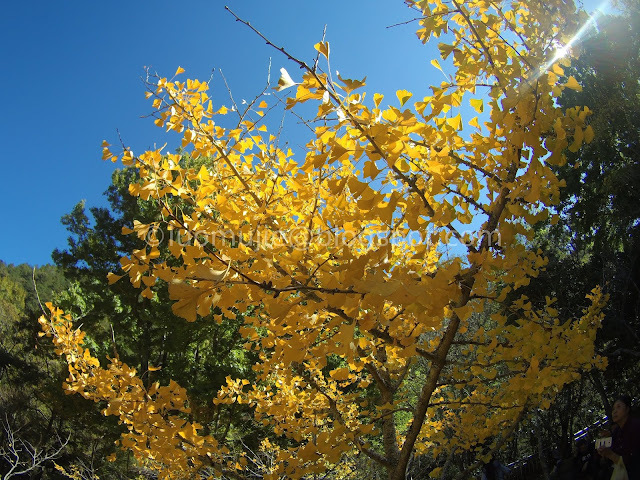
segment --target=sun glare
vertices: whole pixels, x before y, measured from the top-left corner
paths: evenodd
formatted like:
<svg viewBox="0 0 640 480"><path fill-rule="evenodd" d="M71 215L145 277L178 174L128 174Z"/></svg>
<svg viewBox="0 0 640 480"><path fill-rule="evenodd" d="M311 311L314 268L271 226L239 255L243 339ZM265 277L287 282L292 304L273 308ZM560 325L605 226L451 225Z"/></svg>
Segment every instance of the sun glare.
<svg viewBox="0 0 640 480"><path fill-rule="evenodd" d="M610 2L606 0L598 6L598 7L593 13L589 15L589 19L585 23L571 39L568 43L561 48L557 50L551 61L544 65L544 70L546 70L559 60L569 54L574 45L580 42L585 35L592 29L597 30L597 19L606 12Z"/></svg>

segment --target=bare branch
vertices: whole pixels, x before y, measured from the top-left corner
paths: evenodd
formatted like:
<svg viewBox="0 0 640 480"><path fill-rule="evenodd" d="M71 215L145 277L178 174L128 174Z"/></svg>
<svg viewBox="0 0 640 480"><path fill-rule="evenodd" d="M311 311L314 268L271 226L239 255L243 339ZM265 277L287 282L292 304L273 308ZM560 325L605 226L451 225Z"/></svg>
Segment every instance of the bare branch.
<svg viewBox="0 0 640 480"><path fill-rule="evenodd" d="M61 456L62 452L66 447L70 439L70 435L63 441L56 432L55 437L56 440L53 446L47 448L36 445L18 436L20 428L14 428L11 424L8 414L5 414L5 418L1 421L5 436L5 442L0 448L0 457L5 461L9 468L2 478L2 480L6 480L26 474L30 472L35 473L45 466L49 462Z"/></svg>

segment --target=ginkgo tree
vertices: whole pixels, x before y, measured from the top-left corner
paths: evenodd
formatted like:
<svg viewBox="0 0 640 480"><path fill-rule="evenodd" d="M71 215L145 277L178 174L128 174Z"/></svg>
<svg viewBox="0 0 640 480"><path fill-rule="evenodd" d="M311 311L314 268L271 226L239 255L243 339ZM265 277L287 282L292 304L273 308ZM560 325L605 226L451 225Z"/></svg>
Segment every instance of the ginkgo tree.
<svg viewBox="0 0 640 480"><path fill-rule="evenodd" d="M181 67L174 78L149 77L147 97L153 100L157 126L178 135L192 156L210 158L200 169L182 168L178 156L155 149L138 155L126 147L116 156L105 142L103 157L137 167L142 182L130 185L130 194L161 203L164 221L151 224L136 222L126 231L149 242L120 261L123 272L144 297L153 295L150 285L166 282L175 314L191 322L214 311L250 312L241 331L248 348L258 352L257 382L231 377L213 400L217 404L249 404L258 420L273 428L274 438L267 445L274 462L262 465L264 478L301 478L330 470L356 451L378 463L391 480L403 480L412 457L425 454L436 462L455 451L475 450L480 460L499 448L528 410L549 406L555 393L585 370L605 365L592 348L605 297L597 287L585 301L583 317L561 324L551 298L536 306L516 291L545 266L544 252L528 249L533 224L548 218L547 207L557 201L561 185L549 167L564 163L564 149L576 150L593 136L586 108L561 109L555 100L566 88L579 89L576 80L564 77L573 35L586 19L570 1L554 0L543 2L472 0L406 2L421 14L418 36L423 43L441 37L439 49L450 77L415 102L405 89L391 99L363 94L365 82L334 76L318 62L309 65L276 46L303 72L296 80L283 70L278 89L293 92L286 100L287 110L312 101L318 108L303 156L279 147L279 135L269 134L264 116L272 96L257 97L233 127L223 126L232 109L215 107L206 82L182 78ZM145 386L135 370L114 357L105 368L82 345L83 334L64 313L53 307L51 317L40 321L70 365L66 389L105 405L104 414L118 416L127 429L119 443L163 479L225 476L245 479L252 459L209 436L189 411L188 393L177 384ZM171 260L159 260L159 231L182 240L170 242ZM329 62L329 43L315 44L319 58ZM444 256L443 244L459 243L456 256ZM188 212L168 200L175 196L190 205ZM464 105L470 105L479 115L463 119ZM471 240L464 232L471 229L487 233ZM119 281L122 272L112 272L111 281Z"/></svg>

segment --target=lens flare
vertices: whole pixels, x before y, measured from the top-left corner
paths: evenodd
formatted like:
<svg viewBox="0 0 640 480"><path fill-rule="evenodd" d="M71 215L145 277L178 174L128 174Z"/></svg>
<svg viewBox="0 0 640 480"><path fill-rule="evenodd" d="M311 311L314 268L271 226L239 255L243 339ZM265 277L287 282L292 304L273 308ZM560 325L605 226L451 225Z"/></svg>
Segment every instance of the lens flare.
<svg viewBox="0 0 640 480"><path fill-rule="evenodd" d="M542 71L546 71L555 63L562 58L569 54L573 46L580 42L587 33L592 29L597 30L597 19L604 14L610 1L608 0L598 6L596 10L593 14L589 15L589 19L585 23L571 39L568 43L561 48L557 50L553 58L542 67Z"/></svg>

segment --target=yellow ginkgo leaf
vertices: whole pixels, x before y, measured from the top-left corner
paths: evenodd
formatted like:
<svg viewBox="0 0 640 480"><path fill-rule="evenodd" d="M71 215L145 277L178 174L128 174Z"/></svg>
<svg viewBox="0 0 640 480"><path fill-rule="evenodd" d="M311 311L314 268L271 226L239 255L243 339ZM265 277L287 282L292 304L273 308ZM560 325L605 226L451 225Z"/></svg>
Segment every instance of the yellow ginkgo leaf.
<svg viewBox="0 0 640 480"><path fill-rule="evenodd" d="M439 43L438 47L441 53L442 58L445 59L449 56L454 49L454 45L452 45L444 43Z"/></svg>
<svg viewBox="0 0 640 480"><path fill-rule="evenodd" d="M178 75L185 72L185 69L181 67L178 67L174 75Z"/></svg>
<svg viewBox="0 0 640 480"><path fill-rule="evenodd" d="M329 49L329 42L319 42L314 45L315 49L324 56L328 59L330 50Z"/></svg>
<svg viewBox="0 0 640 480"><path fill-rule="evenodd" d="M482 113L484 108L483 100L481 99L470 99L470 103L473 108L479 113Z"/></svg>
<svg viewBox="0 0 640 480"><path fill-rule="evenodd" d="M110 272L107 274L108 284L110 285L116 283L120 278L121 280L122 276L114 274L115 273Z"/></svg>
<svg viewBox="0 0 640 480"><path fill-rule="evenodd" d="M445 122L456 130L460 130L461 129L462 121L460 113L456 116L451 118L448 118Z"/></svg>
<svg viewBox="0 0 640 480"><path fill-rule="evenodd" d="M594 137L594 133L593 129L591 125L587 126L584 132L584 140L586 144L591 143Z"/></svg>
<svg viewBox="0 0 640 480"><path fill-rule="evenodd" d="M579 92L582 91L582 87L573 76L570 76L567 82L564 86L571 89L575 90Z"/></svg>
<svg viewBox="0 0 640 480"><path fill-rule="evenodd" d="M556 74L558 75L562 75L564 74L564 70L562 68L558 63L554 63L552 67L552 71Z"/></svg>
<svg viewBox="0 0 640 480"><path fill-rule="evenodd" d="M109 147L103 147L102 159L105 160L106 160L112 157L113 155L108 148Z"/></svg>
<svg viewBox="0 0 640 480"><path fill-rule="evenodd" d="M412 93L406 90L397 90L396 95L399 100L401 105L403 105L411 98L412 94Z"/></svg>
<svg viewBox="0 0 640 480"><path fill-rule="evenodd" d="M339 79L344 85L342 88L348 93L352 92L354 90L361 88L366 85L366 77L361 80L344 78L338 73L337 75Z"/></svg>
<svg viewBox="0 0 640 480"><path fill-rule="evenodd" d="M285 68L280 68L281 75L278 81L278 85L276 88L277 91L281 91L285 89L293 86L297 84L290 76Z"/></svg>

